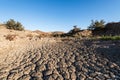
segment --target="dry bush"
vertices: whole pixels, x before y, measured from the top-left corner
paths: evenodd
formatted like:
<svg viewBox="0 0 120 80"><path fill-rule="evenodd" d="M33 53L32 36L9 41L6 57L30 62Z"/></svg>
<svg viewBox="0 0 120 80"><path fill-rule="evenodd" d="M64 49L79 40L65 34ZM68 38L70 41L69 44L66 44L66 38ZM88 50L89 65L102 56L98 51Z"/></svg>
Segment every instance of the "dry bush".
<svg viewBox="0 0 120 80"><path fill-rule="evenodd" d="M71 37L64 37L66 38L61 38L61 41L70 41L74 39Z"/></svg>
<svg viewBox="0 0 120 80"><path fill-rule="evenodd" d="M46 33L41 33L43 34L39 34L39 38L51 37L50 36L50 35Z"/></svg>
<svg viewBox="0 0 120 80"><path fill-rule="evenodd" d="M33 37L33 35L31 34L27 34L26 37Z"/></svg>
<svg viewBox="0 0 120 80"><path fill-rule="evenodd" d="M23 31L24 29L23 25L19 22L17 22L12 19L8 20L6 23L6 27L7 29L11 29L16 30Z"/></svg>
<svg viewBox="0 0 120 80"><path fill-rule="evenodd" d="M6 40L12 41L15 40L17 35L15 34L9 34L5 36Z"/></svg>
<svg viewBox="0 0 120 80"><path fill-rule="evenodd" d="M28 34L25 36L29 38L30 41L33 37L33 35L32 34Z"/></svg>
<svg viewBox="0 0 120 80"><path fill-rule="evenodd" d="M74 34L80 31L80 28L76 27L78 26L73 26L74 28L67 33L70 34Z"/></svg>
<svg viewBox="0 0 120 80"><path fill-rule="evenodd" d="M57 31L56 32L52 32L51 36L54 37L62 37L62 35L66 33L63 32Z"/></svg>
<svg viewBox="0 0 120 80"><path fill-rule="evenodd" d="M39 39L41 39L41 35L37 35L35 36Z"/></svg>

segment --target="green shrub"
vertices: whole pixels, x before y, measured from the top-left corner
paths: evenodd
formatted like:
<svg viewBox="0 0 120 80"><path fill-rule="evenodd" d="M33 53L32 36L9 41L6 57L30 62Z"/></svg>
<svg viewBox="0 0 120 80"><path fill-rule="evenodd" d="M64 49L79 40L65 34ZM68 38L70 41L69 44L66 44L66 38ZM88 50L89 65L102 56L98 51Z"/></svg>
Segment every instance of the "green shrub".
<svg viewBox="0 0 120 80"><path fill-rule="evenodd" d="M67 33L69 34L74 34L80 31L80 27L79 29L76 25L72 27L74 28Z"/></svg>
<svg viewBox="0 0 120 80"><path fill-rule="evenodd" d="M92 20L90 26L88 26L88 29L91 30L100 30L100 29L105 27L105 21L103 20L99 20L101 21L95 20L96 21Z"/></svg>
<svg viewBox="0 0 120 80"><path fill-rule="evenodd" d="M103 36L99 39L104 40L120 40L120 36Z"/></svg>
<svg viewBox="0 0 120 80"><path fill-rule="evenodd" d="M24 30L24 28L20 22L17 22L12 19L11 19L7 21L6 24L7 29L19 30L20 31Z"/></svg>

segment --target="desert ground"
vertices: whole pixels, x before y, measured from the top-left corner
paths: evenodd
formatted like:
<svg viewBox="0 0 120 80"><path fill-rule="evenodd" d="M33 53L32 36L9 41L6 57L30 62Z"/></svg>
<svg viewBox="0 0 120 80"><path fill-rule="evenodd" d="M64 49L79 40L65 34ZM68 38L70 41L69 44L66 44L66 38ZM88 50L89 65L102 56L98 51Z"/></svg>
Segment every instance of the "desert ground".
<svg viewBox="0 0 120 80"><path fill-rule="evenodd" d="M2 28L0 30L0 80L120 80L120 42L119 40L115 41L109 41L111 40L106 41L102 40L95 40L77 39L71 38L71 39L51 38L42 38L34 37L38 34L33 32L27 31L19 31L9 30ZM17 35L14 40L11 41L6 39L7 34L13 34ZM35 36L31 37L27 35L31 34Z"/></svg>

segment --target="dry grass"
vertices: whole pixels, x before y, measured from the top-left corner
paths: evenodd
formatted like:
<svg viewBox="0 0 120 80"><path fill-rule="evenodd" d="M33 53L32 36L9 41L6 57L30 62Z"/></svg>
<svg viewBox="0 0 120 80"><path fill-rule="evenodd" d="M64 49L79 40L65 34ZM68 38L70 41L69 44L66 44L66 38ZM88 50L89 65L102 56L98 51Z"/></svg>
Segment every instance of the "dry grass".
<svg viewBox="0 0 120 80"><path fill-rule="evenodd" d="M33 37L33 35L31 34L27 34L26 37Z"/></svg>
<svg viewBox="0 0 120 80"><path fill-rule="evenodd" d="M15 34L9 34L5 36L6 40L12 41L15 40L17 35Z"/></svg>
<svg viewBox="0 0 120 80"><path fill-rule="evenodd" d="M30 41L33 37L33 35L32 34L28 34L25 36L29 38Z"/></svg>

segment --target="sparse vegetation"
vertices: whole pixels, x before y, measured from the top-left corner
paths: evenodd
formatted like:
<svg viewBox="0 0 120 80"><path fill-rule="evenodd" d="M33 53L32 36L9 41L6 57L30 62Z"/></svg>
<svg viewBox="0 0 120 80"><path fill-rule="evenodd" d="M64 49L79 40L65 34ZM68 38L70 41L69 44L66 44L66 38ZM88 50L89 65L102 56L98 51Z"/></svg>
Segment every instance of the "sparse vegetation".
<svg viewBox="0 0 120 80"><path fill-rule="evenodd" d="M107 40L105 41L109 40L113 40L111 41L116 40L120 40L120 36L92 36L94 37L89 37L89 39L94 40Z"/></svg>
<svg viewBox="0 0 120 80"><path fill-rule="evenodd" d="M84 79L82 80L91 79L98 79L107 80L108 78L115 79L117 78L114 76L120 76L119 73L118 75L120 69L119 64L120 63L119 56L120 50L120 41L111 41L114 40L120 40L120 36L91 36L92 30L79 30L81 29L76 27L78 26L74 26L74 28L67 33L66 34L68 35L63 38L60 37L66 33L56 31L58 32L47 33L39 31L22 31L9 30L4 28L0 30L1 32L0 37L4 39L0 39L1 47L0 45L1 50L0 63L2 63L0 67L2 76L0 76L0 80L4 80L2 79L5 78L5 80L9 79L14 80L44 80L42 79L51 80L79 80ZM109 41L104 41L106 40L111 40ZM106 69L107 71L109 73L106 73ZM99 77L97 76L95 75L99 75Z"/></svg>
<svg viewBox="0 0 120 80"><path fill-rule="evenodd" d="M17 35L15 34L9 34L5 36L6 40L12 41L15 40L15 39Z"/></svg>
<svg viewBox="0 0 120 80"><path fill-rule="evenodd" d="M76 25L72 27L74 28L72 29L67 33L60 35L63 37L79 37L81 36L77 33L81 31L80 28L79 29Z"/></svg>
<svg viewBox="0 0 120 80"><path fill-rule="evenodd" d="M31 34L27 34L26 37L33 37L33 35Z"/></svg>
<svg viewBox="0 0 120 80"><path fill-rule="evenodd" d="M101 21L95 20L96 21L92 20L90 26L87 28L90 30L98 30L105 27L105 21L103 20L99 20Z"/></svg>
<svg viewBox="0 0 120 80"><path fill-rule="evenodd" d="M60 35L63 37L72 37L77 38L90 37L92 34L91 30L87 30L86 28L86 30L82 30L76 26L73 26L73 29L71 30L67 33Z"/></svg>
<svg viewBox="0 0 120 80"><path fill-rule="evenodd" d="M38 37L36 38L41 39L41 35L40 34L35 36Z"/></svg>
<svg viewBox="0 0 120 80"><path fill-rule="evenodd" d="M30 41L33 37L33 35L32 34L28 34L25 36L29 38Z"/></svg>
<svg viewBox="0 0 120 80"><path fill-rule="evenodd" d="M39 34L39 37L44 38L45 37L49 37L49 34L48 34L42 33L44 34Z"/></svg>
<svg viewBox="0 0 120 80"><path fill-rule="evenodd" d="M7 21L6 24L7 29L19 30L20 31L24 30L24 28L20 22L17 22L12 19L11 19Z"/></svg>
<svg viewBox="0 0 120 80"><path fill-rule="evenodd" d="M57 31L56 32L52 32L51 36L52 35L54 37L64 37L62 36L66 33Z"/></svg>
<svg viewBox="0 0 120 80"><path fill-rule="evenodd" d="M38 38L51 37L60 37L58 38L63 37L72 37L77 38L81 38L85 37L83 38L98 39L96 36L99 36L99 40L100 39L103 40L120 40L120 36L117 35L120 35L120 26L119 28L120 22L113 22L105 24L105 21L103 20L98 20L100 21L96 20L94 20L96 21L92 20L90 26L89 25L88 29L84 30L82 30L78 27L76 26L78 25L73 26L73 30L72 28L68 33L58 32L57 31L52 33L53 34L49 34L41 31L36 30L38 31L33 31L35 32L39 34L40 35L35 36ZM18 30L20 31L24 30L24 28L20 22L16 22L15 20L11 19L7 21L5 25L4 23L4 27L6 24L7 29L13 29L10 31L14 30ZM13 35L8 35L7 34L6 39L12 41L10 40L14 40L15 36ZM30 38L28 39L32 39L33 35L32 34L29 34L25 36L28 37Z"/></svg>
<svg viewBox="0 0 120 80"><path fill-rule="evenodd" d="M104 40L120 40L120 36L103 36L99 39Z"/></svg>
<svg viewBox="0 0 120 80"><path fill-rule="evenodd" d="M81 29L76 26L78 25L76 25L72 27L74 28L67 33L72 34L79 32L80 30Z"/></svg>

